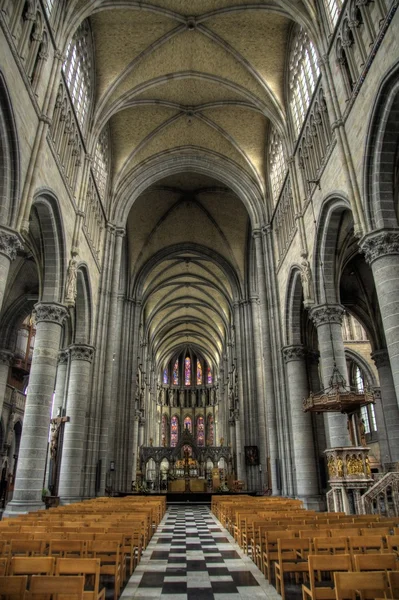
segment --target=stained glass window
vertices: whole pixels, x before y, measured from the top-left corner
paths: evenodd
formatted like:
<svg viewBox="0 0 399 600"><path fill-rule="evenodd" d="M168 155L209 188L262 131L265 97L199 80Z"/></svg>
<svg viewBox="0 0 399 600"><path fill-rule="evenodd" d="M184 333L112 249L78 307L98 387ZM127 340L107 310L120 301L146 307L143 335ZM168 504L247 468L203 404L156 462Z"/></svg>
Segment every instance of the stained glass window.
<svg viewBox="0 0 399 600"><path fill-rule="evenodd" d="M109 132L108 128L104 128L97 143L94 156L93 167L93 171L100 197L104 200L107 185L109 168Z"/></svg>
<svg viewBox="0 0 399 600"><path fill-rule="evenodd" d="M168 384L168 370L169 369L165 368L163 374L163 382L164 384Z"/></svg>
<svg viewBox="0 0 399 600"><path fill-rule="evenodd" d="M207 445L213 446L214 444L214 426L213 415L208 415L207 424Z"/></svg>
<svg viewBox="0 0 399 600"><path fill-rule="evenodd" d="M197 445L200 446L204 446L205 436L204 418L200 415L197 420Z"/></svg>
<svg viewBox="0 0 399 600"><path fill-rule="evenodd" d="M173 385L178 385L179 383L178 364L178 360L176 360L173 370Z"/></svg>
<svg viewBox="0 0 399 600"><path fill-rule="evenodd" d="M187 386L191 385L191 359L188 357L186 357L185 360L185 385Z"/></svg>
<svg viewBox="0 0 399 600"><path fill-rule="evenodd" d="M201 362L197 359L197 385L201 385L202 383L202 379L203 375L202 366Z"/></svg>
<svg viewBox="0 0 399 600"><path fill-rule="evenodd" d="M276 204L287 172L287 167L284 156L282 141L276 130L273 128L270 136L269 147L269 163L271 188L274 206Z"/></svg>
<svg viewBox="0 0 399 600"><path fill-rule="evenodd" d="M183 448L183 455L185 456L187 452L188 454L188 456L191 457L192 455L192 447L188 445L184 445Z"/></svg>
<svg viewBox="0 0 399 600"><path fill-rule="evenodd" d="M171 431L170 446L175 448L178 442L179 432L179 421L177 416L173 416L171 419Z"/></svg>
<svg viewBox="0 0 399 600"><path fill-rule="evenodd" d="M166 414L162 415L162 436L161 434L162 441L162 445L165 446L168 444L168 418Z"/></svg>
<svg viewBox="0 0 399 600"><path fill-rule="evenodd" d="M207 382L208 384L212 384L212 375L211 368L212 367L208 366L207 373Z"/></svg>
<svg viewBox="0 0 399 600"><path fill-rule="evenodd" d="M186 429L187 428L192 434L192 422L191 418L187 416L184 420L184 429Z"/></svg>

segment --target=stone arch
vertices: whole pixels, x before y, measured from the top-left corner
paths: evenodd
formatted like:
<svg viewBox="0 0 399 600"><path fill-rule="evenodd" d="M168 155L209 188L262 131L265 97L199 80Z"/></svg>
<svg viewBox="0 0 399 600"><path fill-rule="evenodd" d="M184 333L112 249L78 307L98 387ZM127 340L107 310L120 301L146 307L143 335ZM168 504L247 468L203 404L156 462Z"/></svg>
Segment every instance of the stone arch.
<svg viewBox="0 0 399 600"><path fill-rule="evenodd" d="M92 339L92 296L88 269L86 264L80 264L77 273L77 292L75 308L76 313L74 339L76 343L90 344Z"/></svg>
<svg viewBox="0 0 399 600"><path fill-rule="evenodd" d="M291 269L288 280L285 304L284 335L285 345L298 345L302 343L301 324L303 305L302 306L303 296L303 292L299 266L295 265L291 267Z"/></svg>
<svg viewBox="0 0 399 600"><path fill-rule="evenodd" d="M62 302L64 297L64 289L66 266L65 238L61 214L57 199L52 193L46 190L36 192L30 215L30 220L36 222L32 232L37 249L39 249L39 258L41 286L40 287L40 300L44 302Z"/></svg>
<svg viewBox="0 0 399 600"><path fill-rule="evenodd" d="M18 298L5 310L0 323L0 337L3 341L3 348L13 351L16 345L18 328L25 318L32 312L34 305L37 301L37 297L29 295L23 295Z"/></svg>
<svg viewBox="0 0 399 600"><path fill-rule="evenodd" d="M321 304L327 302L335 304L339 302L339 274L340 266L336 254L339 242L339 237L342 232L342 225L344 214L351 211L350 204L346 197L340 194L334 194L326 198L322 205L317 222L313 262L314 286L316 304Z"/></svg>
<svg viewBox="0 0 399 600"><path fill-rule="evenodd" d="M372 111L366 142L364 165L364 177L363 181L365 204L365 209L369 230L387 228L398 228L398 217L395 207L395 186L394 182L395 170L395 163L397 159L399 132L399 64L396 64L385 76L380 85Z"/></svg>
<svg viewBox="0 0 399 600"><path fill-rule="evenodd" d="M19 204L20 157L17 130L11 102L6 83L3 75L0 70L0 224L15 228Z"/></svg>
<svg viewBox="0 0 399 600"><path fill-rule="evenodd" d="M354 363L366 374L368 382L371 386L378 386L378 382L370 366L364 358L357 352L349 348L345 348L345 354L346 358L350 360Z"/></svg>
<svg viewBox="0 0 399 600"><path fill-rule="evenodd" d="M188 171L209 176L219 180L232 190L241 200L246 208L250 218L252 229L258 229L266 222L263 195L256 183L244 170L232 161L225 158L220 155L191 148L185 148L178 151L171 151L165 154L161 154L150 159L137 169L133 170L117 191L112 217L115 223L123 227L127 220L128 215L136 199L149 187L161 179L171 175Z"/></svg>

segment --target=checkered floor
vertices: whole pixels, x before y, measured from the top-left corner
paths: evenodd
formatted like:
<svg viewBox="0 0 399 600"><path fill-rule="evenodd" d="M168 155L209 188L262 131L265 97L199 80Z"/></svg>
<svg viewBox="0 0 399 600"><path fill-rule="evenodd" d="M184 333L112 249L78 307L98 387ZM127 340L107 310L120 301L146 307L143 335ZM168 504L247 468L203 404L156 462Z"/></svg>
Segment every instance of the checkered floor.
<svg viewBox="0 0 399 600"><path fill-rule="evenodd" d="M168 510L145 552L141 561L121 595L121 600L131 599L138 600L150 599L171 600L276 600L281 598L272 586L268 583L249 557L245 556L229 534L205 506L172 506Z"/></svg>

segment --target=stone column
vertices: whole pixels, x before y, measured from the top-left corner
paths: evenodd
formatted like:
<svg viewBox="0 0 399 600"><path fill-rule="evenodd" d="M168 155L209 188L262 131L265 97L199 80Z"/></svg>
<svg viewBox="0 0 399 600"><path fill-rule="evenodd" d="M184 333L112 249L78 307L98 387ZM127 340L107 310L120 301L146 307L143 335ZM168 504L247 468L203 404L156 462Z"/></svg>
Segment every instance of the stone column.
<svg viewBox="0 0 399 600"><path fill-rule="evenodd" d="M399 230L379 230L365 236L360 243L361 250L365 255L365 260L371 267L373 274L380 310L395 389L397 402L399 403Z"/></svg>
<svg viewBox="0 0 399 600"><path fill-rule="evenodd" d="M67 374L68 370L69 350L65 349L59 352L58 359L58 363L56 377L56 382L54 396L54 405L52 417L56 417L60 408L65 408L65 401Z"/></svg>
<svg viewBox="0 0 399 600"><path fill-rule="evenodd" d="M87 402L90 379L91 365L94 353L94 347L83 344L70 346L70 363L69 382L66 407L66 415L70 420L64 425L64 432L58 494L63 505L81 500L81 482L83 463L83 453L86 430L86 422Z"/></svg>
<svg viewBox="0 0 399 600"><path fill-rule="evenodd" d="M139 456L138 434L139 430L139 423L140 417L138 413L134 416L133 427L133 451L134 449L132 460L132 476L131 474L132 481L136 481L137 463L137 459Z"/></svg>
<svg viewBox="0 0 399 600"><path fill-rule="evenodd" d="M386 349L382 349L372 353L372 357L378 370L380 385L380 394L376 394L375 410L378 432L378 439L380 447L381 460L382 464L399 461L399 411L395 391L394 383L388 353Z"/></svg>
<svg viewBox="0 0 399 600"><path fill-rule="evenodd" d="M296 495L305 502L307 508L314 507L315 503L318 509L318 482L312 426L310 414L303 411L302 405L303 399L307 397L309 393L306 366L306 351L302 345L285 346L282 351L286 365L287 381L291 421L292 441L294 456L296 491Z"/></svg>
<svg viewBox="0 0 399 600"><path fill-rule="evenodd" d="M0 312L2 307L8 276L11 261L15 259L17 255L17 251L22 248L21 238L18 233L6 227L2 226L0 228Z"/></svg>
<svg viewBox="0 0 399 600"><path fill-rule="evenodd" d="M67 310L62 304L41 302L35 305L36 321L36 335L30 374L29 391L26 402L23 429L13 498L6 508L5 515L28 512L44 508L42 501L42 492L49 431L50 415L57 365L62 325L67 314Z"/></svg>
<svg viewBox="0 0 399 600"><path fill-rule="evenodd" d="M329 305L325 304L313 307L310 312L310 316L317 328L322 376L323 387L328 388L331 384L331 378L333 374L334 361L341 375L348 386L348 380L346 360L341 327L345 309L340 305ZM330 448L341 446L349 446L350 442L347 427L347 419L346 415L339 413L325 413L326 436L327 440L327 447Z"/></svg>
<svg viewBox="0 0 399 600"><path fill-rule="evenodd" d="M0 418L1 420L2 411L5 395L7 383L9 368L11 364L13 357L13 353L7 350L0 350Z"/></svg>

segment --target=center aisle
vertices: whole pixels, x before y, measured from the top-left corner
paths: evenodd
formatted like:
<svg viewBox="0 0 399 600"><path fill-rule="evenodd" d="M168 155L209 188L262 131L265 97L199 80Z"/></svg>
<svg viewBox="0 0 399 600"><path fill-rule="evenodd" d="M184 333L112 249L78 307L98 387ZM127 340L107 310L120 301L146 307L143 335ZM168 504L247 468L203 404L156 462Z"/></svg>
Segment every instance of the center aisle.
<svg viewBox="0 0 399 600"><path fill-rule="evenodd" d="M227 531L214 516L206 506L185 506L171 505L167 511L145 552L140 563L134 572L121 596L121 600L133 599L138 600L150 599L173 600L250 600L259 599L276 600L282 598L265 579L262 574L249 557L244 554Z"/></svg>

